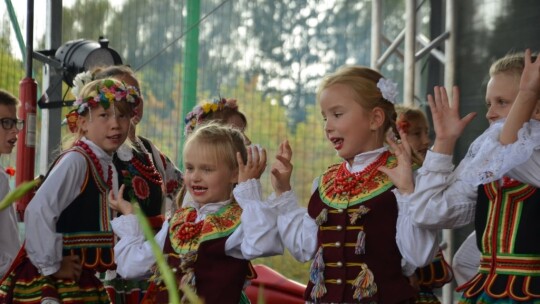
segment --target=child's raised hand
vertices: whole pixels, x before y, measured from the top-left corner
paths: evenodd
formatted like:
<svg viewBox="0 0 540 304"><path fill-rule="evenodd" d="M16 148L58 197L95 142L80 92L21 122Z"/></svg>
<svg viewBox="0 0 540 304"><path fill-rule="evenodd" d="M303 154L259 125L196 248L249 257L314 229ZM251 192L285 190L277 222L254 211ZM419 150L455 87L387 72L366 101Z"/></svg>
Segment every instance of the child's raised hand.
<svg viewBox="0 0 540 304"><path fill-rule="evenodd" d="M52 275L54 277L58 279L71 280L78 281L80 277L82 271L82 267L80 259L76 254L71 256L64 256L62 260L60 269Z"/></svg>
<svg viewBox="0 0 540 304"><path fill-rule="evenodd" d="M532 61L531 52L530 48L525 51L524 62L525 63L523 72L521 76L519 91L528 91L534 94L537 98L540 94L540 60L536 59L533 63Z"/></svg>
<svg viewBox="0 0 540 304"><path fill-rule="evenodd" d="M276 155L276 161L272 164L271 175L271 181L275 192L278 196L287 191L291 190L290 179L292 174L293 166L291 162L292 156L292 150L287 139L280 144L278 153Z"/></svg>
<svg viewBox="0 0 540 304"><path fill-rule="evenodd" d="M125 185L121 185L118 192L118 197L115 197L115 195L113 191L109 191L109 195L108 196L109 200L109 204L112 209L121 213L124 215L131 214L133 214L133 206L127 201L123 199L123 193L125 189Z"/></svg>
<svg viewBox="0 0 540 304"><path fill-rule="evenodd" d="M470 113L461 119L459 112L459 90L455 85L453 89L453 100L451 105L448 99L448 95L444 87L434 86L434 95L428 95L428 100L433 120L436 137L433 149L434 152L445 154L453 154L454 147L457 140L462 133L464 129L472 120L476 115L476 113Z"/></svg>
<svg viewBox="0 0 540 304"><path fill-rule="evenodd" d="M238 182L241 183L253 178L258 180L266 169L267 162L266 149L260 149L255 146L248 146L247 149L247 160L245 164L244 163L241 156L239 152L237 154L237 161L239 165L239 173Z"/></svg>
<svg viewBox="0 0 540 304"><path fill-rule="evenodd" d="M379 167L378 170L386 174L402 194L408 194L414 192L414 185L412 169L412 149L408 142L406 133L399 129L400 140L395 140L392 133L389 133L387 142L389 143L391 149L397 158L397 166L391 169L384 166Z"/></svg>
<svg viewBox="0 0 540 304"><path fill-rule="evenodd" d="M508 115L499 138L500 143L504 145L514 143L518 138L518 131L522 128L523 124L532 118L539 119L540 115L539 113L540 109L539 101L540 97L540 61L537 57L533 63L530 49L526 49L524 56L524 69L521 76L518 95L517 96Z"/></svg>

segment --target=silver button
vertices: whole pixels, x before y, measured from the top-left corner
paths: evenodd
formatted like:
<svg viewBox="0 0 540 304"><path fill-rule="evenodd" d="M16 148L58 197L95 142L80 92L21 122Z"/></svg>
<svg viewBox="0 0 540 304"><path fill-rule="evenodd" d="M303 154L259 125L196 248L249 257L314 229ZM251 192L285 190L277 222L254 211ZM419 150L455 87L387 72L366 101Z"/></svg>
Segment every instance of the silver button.
<svg viewBox="0 0 540 304"><path fill-rule="evenodd" d="M341 243L339 241L335 243L336 248L337 247L341 247Z"/></svg>
<svg viewBox="0 0 540 304"><path fill-rule="evenodd" d="M172 268L172 272L175 273L179 270L176 268Z"/></svg>
<svg viewBox="0 0 540 304"><path fill-rule="evenodd" d="M336 263L337 268L338 267L342 267L343 265L343 263L339 261Z"/></svg>
<svg viewBox="0 0 540 304"><path fill-rule="evenodd" d="M337 231L340 231L344 228L340 225L336 226Z"/></svg>
<svg viewBox="0 0 540 304"><path fill-rule="evenodd" d="M341 285L342 284L342 280L341 279L337 279L336 282L337 285Z"/></svg>

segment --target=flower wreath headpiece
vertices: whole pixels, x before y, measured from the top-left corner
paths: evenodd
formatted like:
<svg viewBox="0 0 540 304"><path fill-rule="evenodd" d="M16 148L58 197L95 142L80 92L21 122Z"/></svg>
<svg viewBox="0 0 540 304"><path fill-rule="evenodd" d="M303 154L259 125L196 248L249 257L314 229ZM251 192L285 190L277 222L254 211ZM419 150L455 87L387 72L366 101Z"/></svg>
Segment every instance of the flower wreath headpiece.
<svg viewBox="0 0 540 304"><path fill-rule="evenodd" d="M71 90L72 93L77 99L80 95L80 93L83 87L87 84L94 80L94 76L90 71L86 71L84 72L78 73L73 80L73 86Z"/></svg>
<svg viewBox="0 0 540 304"><path fill-rule="evenodd" d="M192 111L187 114L185 118L185 126L184 131L185 135L190 134L194 130L196 126L202 123L207 116L211 113L218 112L226 108L235 109L239 109L235 99L229 99L221 98L219 99L215 99L212 101L207 101L200 105L195 106Z"/></svg>
<svg viewBox="0 0 540 304"><path fill-rule="evenodd" d="M95 92L91 93L90 96L84 97L77 96L76 100L74 104L76 108L68 113L66 116L68 126L71 132L76 132L77 128L76 124L79 116L87 109L100 105L104 108L107 109L116 102L123 101L137 105L140 101L140 95L136 87L132 86L128 86L123 83L119 84L113 80L105 79L96 85Z"/></svg>
<svg viewBox="0 0 540 304"><path fill-rule="evenodd" d="M388 79L382 78L380 78L377 84L377 87L381 92L384 99L394 104L395 104L397 100L396 99L398 95L398 84Z"/></svg>

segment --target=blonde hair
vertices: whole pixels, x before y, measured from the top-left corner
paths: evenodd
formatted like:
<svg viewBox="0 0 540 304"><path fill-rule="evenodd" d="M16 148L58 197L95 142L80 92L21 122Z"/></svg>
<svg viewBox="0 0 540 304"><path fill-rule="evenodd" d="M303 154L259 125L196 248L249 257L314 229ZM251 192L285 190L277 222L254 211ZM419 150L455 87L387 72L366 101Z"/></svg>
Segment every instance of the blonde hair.
<svg viewBox="0 0 540 304"><path fill-rule="evenodd" d="M512 73L517 76L520 77L524 69L525 63L525 56L523 52L513 53L508 54L503 57L496 60L490 67L489 72L489 76L492 77L497 74L502 73ZM533 61L537 59L537 55L533 55L532 58Z"/></svg>
<svg viewBox="0 0 540 304"><path fill-rule="evenodd" d="M396 121L396 112L393 103L383 98L381 91L377 86L378 81L384 77L378 72L369 68L361 66L343 66L334 73L325 77L319 86L317 92L317 102L319 102L322 91L334 85L341 84L349 87L354 92L356 97L355 101L366 110L370 111L377 107L383 110L385 116L385 120L382 127L381 137L390 129L397 135L398 135L395 123Z"/></svg>
<svg viewBox="0 0 540 304"><path fill-rule="evenodd" d="M231 170L237 169L239 165L236 158L237 152L240 152L243 161L247 162L247 151L244 142L244 138L242 134L239 130L228 126L220 125L214 122L213 122L199 126L187 139L183 151L184 155L188 147L196 143L197 144L202 145L202 149L208 150L212 151L218 161L225 163Z"/></svg>

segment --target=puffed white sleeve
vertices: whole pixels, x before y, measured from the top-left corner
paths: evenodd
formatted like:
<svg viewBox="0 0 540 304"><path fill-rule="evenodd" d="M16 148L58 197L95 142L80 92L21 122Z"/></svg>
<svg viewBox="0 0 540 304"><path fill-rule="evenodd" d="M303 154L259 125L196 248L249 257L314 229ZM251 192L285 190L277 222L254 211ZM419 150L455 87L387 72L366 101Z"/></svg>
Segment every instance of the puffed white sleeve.
<svg viewBox="0 0 540 304"><path fill-rule="evenodd" d="M234 197L242 209L241 224L227 240L225 246L226 254L233 257L250 260L255 258L283 254L283 246L277 228L277 216L262 200L262 189L259 180L251 179L237 185L233 191Z"/></svg>
<svg viewBox="0 0 540 304"><path fill-rule="evenodd" d="M272 194L269 200L269 205L278 215L277 224L280 236L284 245L289 251L295 259L301 262L305 262L311 260L315 255L317 248L317 238L318 226L314 220L309 216L305 207L299 206L295 193L291 190L283 193L279 196ZM318 183L315 179L314 184Z"/></svg>
<svg viewBox="0 0 540 304"><path fill-rule="evenodd" d="M456 281L459 286L465 283L474 277L474 275L478 273L479 267L480 265L481 253L476 243L476 234L474 230L466 239L461 245L454 255L452 263L452 268Z"/></svg>
<svg viewBox="0 0 540 304"><path fill-rule="evenodd" d="M485 184L500 179L506 174L519 180L536 186L540 186L540 177L537 173L540 169L540 122L536 120L531 120L525 123L518 132L518 138L514 143L502 145L499 140L505 121L501 120L494 123L481 135L472 143L466 155L462 161L465 165L466 170L459 171L458 178L468 183L475 185Z"/></svg>
<svg viewBox="0 0 540 304"><path fill-rule="evenodd" d="M148 275L156 261L149 243L145 238L137 218L133 213L128 215L123 215L112 220L111 222L114 233L119 237L119 241L115 244L114 249L115 261L117 265L116 271L124 278L129 279L144 277ZM160 231L153 237L162 251L168 234L169 222L165 221Z"/></svg>
<svg viewBox="0 0 540 304"><path fill-rule="evenodd" d="M398 190L394 189L392 191L396 197L398 206L398 216L396 224L396 243L404 259L411 264L417 267L421 267L430 263L433 259L439 248L439 229L428 229L420 228L413 224L408 212L408 205L410 205L409 196L400 194ZM412 271L405 271L410 275Z"/></svg>
<svg viewBox="0 0 540 304"><path fill-rule="evenodd" d="M42 185L41 185L26 209L24 218L25 226L25 246L29 259L40 271L44 275L52 275L60 269L62 258L62 249L63 243L62 234L56 232L56 223L63 210L69 206L77 196L81 193L88 167L84 156L77 152L67 152L51 170Z"/></svg>
<svg viewBox="0 0 540 304"><path fill-rule="evenodd" d="M15 210L14 206L10 206L0 212L0 278L4 275L10 267L11 263L16 256L21 245L19 239L19 237ZM9 182L7 174L3 172L0 172L0 199L4 198L9 191ZM0 168L0 170L4 168Z"/></svg>
<svg viewBox="0 0 540 304"><path fill-rule="evenodd" d="M415 189L413 193L408 196L409 202L408 207L410 218L413 224L421 228L436 229L448 229L460 227L472 222L474 219L477 195L477 187L456 178L456 172L464 169L463 164L459 165L455 172L453 172L452 156L428 151L422 167L418 169L415 179Z"/></svg>

